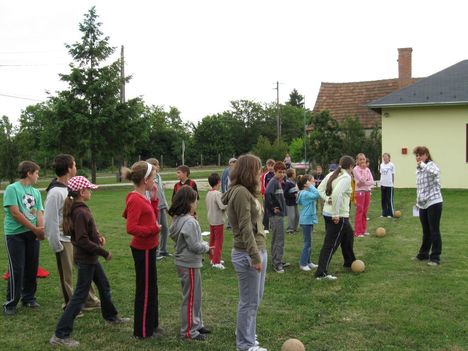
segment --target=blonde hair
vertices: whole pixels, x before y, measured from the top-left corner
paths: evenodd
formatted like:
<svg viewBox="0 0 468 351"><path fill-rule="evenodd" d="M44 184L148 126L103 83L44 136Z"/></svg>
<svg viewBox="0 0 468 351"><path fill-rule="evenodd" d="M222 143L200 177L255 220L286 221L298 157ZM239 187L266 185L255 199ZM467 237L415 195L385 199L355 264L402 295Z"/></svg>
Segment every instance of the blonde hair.
<svg viewBox="0 0 468 351"><path fill-rule="evenodd" d="M151 176L154 176L155 170L154 166L149 163L145 161L138 161L131 166L131 169L124 167L121 168L121 172L124 179L131 181L136 185L138 185L147 178ZM145 176L148 170L148 167L152 167L151 173L146 178Z"/></svg>

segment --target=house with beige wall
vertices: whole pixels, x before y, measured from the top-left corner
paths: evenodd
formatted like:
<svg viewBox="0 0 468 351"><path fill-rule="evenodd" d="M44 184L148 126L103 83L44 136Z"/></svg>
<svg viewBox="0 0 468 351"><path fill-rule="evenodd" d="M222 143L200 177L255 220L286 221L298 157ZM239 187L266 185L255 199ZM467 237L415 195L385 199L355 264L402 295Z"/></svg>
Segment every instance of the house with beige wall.
<svg viewBox="0 0 468 351"><path fill-rule="evenodd" d="M390 153L392 162L396 165L395 187L400 188L415 187L415 175L416 165L415 158L412 152L413 148L419 145L428 147L434 161L439 167L441 171L441 182L442 188L461 188L468 189L468 60L464 60L437 73L408 86L369 103L367 107L381 115L382 137L382 151Z"/></svg>

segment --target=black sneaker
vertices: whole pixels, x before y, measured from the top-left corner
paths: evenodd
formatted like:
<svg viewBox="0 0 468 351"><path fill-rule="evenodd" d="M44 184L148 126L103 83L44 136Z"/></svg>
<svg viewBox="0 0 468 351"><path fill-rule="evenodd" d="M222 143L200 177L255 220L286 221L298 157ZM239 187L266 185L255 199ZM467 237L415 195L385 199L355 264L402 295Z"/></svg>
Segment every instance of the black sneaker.
<svg viewBox="0 0 468 351"><path fill-rule="evenodd" d="M128 323L130 320L130 318L120 317L121 316L117 316L112 319L108 320L105 320L110 324L115 325Z"/></svg>
<svg viewBox="0 0 468 351"><path fill-rule="evenodd" d="M33 301L29 302L25 302L27 303L23 302L22 304L24 307L31 308L39 308L40 306L36 301Z"/></svg>
<svg viewBox="0 0 468 351"><path fill-rule="evenodd" d="M6 316L14 316L16 313L16 307L5 307L4 305L3 310L3 314Z"/></svg>
<svg viewBox="0 0 468 351"><path fill-rule="evenodd" d="M188 340L202 341L205 341L207 338L205 334L201 334L201 333L196 336Z"/></svg>
<svg viewBox="0 0 468 351"><path fill-rule="evenodd" d="M205 327L203 327L199 329L198 328L198 332L201 334L210 334L211 332L211 330Z"/></svg>

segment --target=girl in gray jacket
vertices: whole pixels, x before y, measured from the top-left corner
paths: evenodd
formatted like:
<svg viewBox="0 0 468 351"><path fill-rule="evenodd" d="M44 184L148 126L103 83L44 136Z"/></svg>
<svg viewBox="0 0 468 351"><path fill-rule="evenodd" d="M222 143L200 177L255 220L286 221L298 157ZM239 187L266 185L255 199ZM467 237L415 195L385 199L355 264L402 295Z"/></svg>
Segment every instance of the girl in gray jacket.
<svg viewBox="0 0 468 351"><path fill-rule="evenodd" d="M170 236L175 243L175 251L174 256L178 274L181 282L183 300L182 301L180 316L180 336L186 339L202 341L206 339L206 334L211 332L203 326L201 307L202 309L202 282L200 269L202 266L202 254L209 252L210 248L207 242L202 240L200 225L194 217L197 205L197 194L190 186L182 186L179 191L175 194L168 214L173 217L173 223L170 229Z"/></svg>

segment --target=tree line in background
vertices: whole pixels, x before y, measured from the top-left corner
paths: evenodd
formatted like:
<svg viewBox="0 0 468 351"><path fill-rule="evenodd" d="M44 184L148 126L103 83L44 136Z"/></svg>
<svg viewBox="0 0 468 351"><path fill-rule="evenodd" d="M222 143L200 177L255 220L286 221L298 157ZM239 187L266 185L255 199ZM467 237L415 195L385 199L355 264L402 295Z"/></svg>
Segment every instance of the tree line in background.
<svg viewBox="0 0 468 351"><path fill-rule="evenodd" d="M381 151L381 135L377 126L367 136L357 117L346 119L341 125L326 111L314 113L304 107L304 98L295 89L291 92L289 101L284 104L262 103L246 100L232 101L229 110L205 117L197 124L182 121L177 107L149 106L140 98L121 101L121 86L132 78L121 76L121 60L111 61L115 48L110 46L109 39L99 29L100 25L94 6L85 15L78 28L82 34L81 41L66 46L72 58L69 74L61 74L59 78L68 85L67 89L51 94L46 101L27 107L21 114L18 126L14 126L5 115L0 121L0 178L12 181L16 178L16 167L19 161L25 159L34 160L43 167L48 167L57 153L72 153L81 167L90 168L92 180L96 181L96 170L153 157L161 158L164 166L177 166L184 162L190 166L202 164L226 164L229 158L252 151L263 160L270 158L282 160L288 152L294 161L305 161L326 167L331 163L336 163L343 154L355 155L363 151L371 160L371 169L376 171ZM277 119L279 115L281 123L281 138L277 133ZM309 133L304 133L306 125Z"/></svg>

